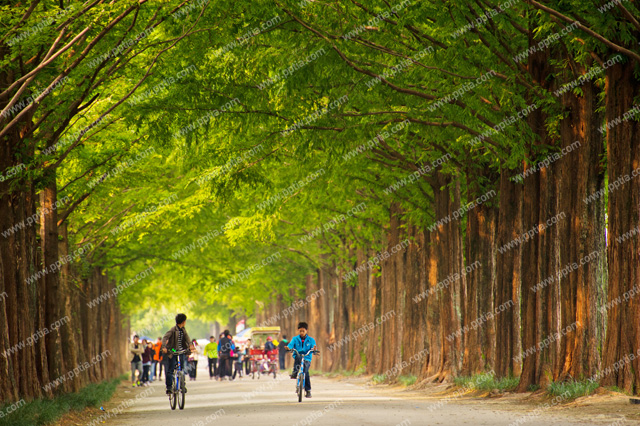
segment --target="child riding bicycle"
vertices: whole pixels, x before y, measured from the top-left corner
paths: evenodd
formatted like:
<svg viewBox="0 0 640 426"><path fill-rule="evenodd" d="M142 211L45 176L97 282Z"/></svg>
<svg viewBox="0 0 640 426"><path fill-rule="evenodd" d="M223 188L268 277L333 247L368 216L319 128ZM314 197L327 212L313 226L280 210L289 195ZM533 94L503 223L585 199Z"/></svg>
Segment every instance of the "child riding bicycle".
<svg viewBox="0 0 640 426"><path fill-rule="evenodd" d="M296 379L301 362L304 360L304 367L305 381L304 385L306 398L311 398L311 389L309 368L312 358L312 351L316 350L316 343L314 339L307 334L308 326L306 322L299 322L298 327L299 335L292 338L287 347L290 349L296 349L300 354L304 354L304 359L293 352L294 364L291 379Z"/></svg>
<svg viewBox="0 0 640 426"><path fill-rule="evenodd" d="M166 376L166 392L169 396L172 392L172 387L173 373L177 363L177 356L181 356L180 361L183 367L187 365L185 361L187 355L196 350L192 344L185 327L187 317L184 313L180 313L175 316L176 325L169 330L164 336L162 340L162 352L169 355L164 357L166 361L165 378ZM171 352L173 350L180 352L186 350L185 354L176 355ZM186 392L186 388L183 390Z"/></svg>

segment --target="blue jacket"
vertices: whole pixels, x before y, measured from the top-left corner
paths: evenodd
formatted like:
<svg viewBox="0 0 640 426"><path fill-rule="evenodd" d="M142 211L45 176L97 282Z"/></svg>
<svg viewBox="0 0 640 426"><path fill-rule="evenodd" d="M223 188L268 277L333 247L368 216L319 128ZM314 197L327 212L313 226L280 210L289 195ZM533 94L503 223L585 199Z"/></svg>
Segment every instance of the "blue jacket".
<svg viewBox="0 0 640 426"><path fill-rule="evenodd" d="M301 353L305 353L313 348L316 344L314 339L308 335L306 337L303 345L300 337L301 336L297 335L292 338L287 347L291 349L295 349ZM312 361L312 353L309 353L303 357L305 361ZM292 355L295 360L295 351Z"/></svg>

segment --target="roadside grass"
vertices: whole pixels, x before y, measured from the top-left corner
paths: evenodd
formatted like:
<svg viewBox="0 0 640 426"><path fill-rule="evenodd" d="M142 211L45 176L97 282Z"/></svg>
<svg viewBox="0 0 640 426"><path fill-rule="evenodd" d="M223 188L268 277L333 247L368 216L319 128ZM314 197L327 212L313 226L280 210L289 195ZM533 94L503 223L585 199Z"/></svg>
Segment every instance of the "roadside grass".
<svg viewBox="0 0 640 426"><path fill-rule="evenodd" d="M99 407L101 403L110 399L114 393L119 383L128 376L124 375L116 379L100 383L88 385L76 393L66 394L58 396L52 399L40 399L28 402L9 414L6 413L6 409L12 405L10 403L0 408L0 413L4 414L0 419L0 426L37 426L51 424L70 411L81 411L87 407Z"/></svg>
<svg viewBox="0 0 640 426"><path fill-rule="evenodd" d="M383 383L386 379L386 376L381 374L375 374L372 378L372 382L375 384L379 384Z"/></svg>
<svg viewBox="0 0 640 426"><path fill-rule="evenodd" d="M354 371L348 370L340 370L333 372L323 372L318 370L310 369L310 374L313 376L318 376L330 378L345 377L353 377L362 376L365 372L365 367L361 365L361 367Z"/></svg>
<svg viewBox="0 0 640 426"><path fill-rule="evenodd" d="M363 367L360 368L354 371L349 371L343 370L341 373L341 375L348 377L360 376L364 374L365 372L365 368Z"/></svg>
<svg viewBox="0 0 640 426"><path fill-rule="evenodd" d="M574 399L583 396L592 395L599 386L599 382L581 381L569 381L567 382L553 382L548 385L547 391L550 395L557 396L563 395L566 399Z"/></svg>
<svg viewBox="0 0 640 426"><path fill-rule="evenodd" d="M486 373L469 376L459 376L454 378L454 384L459 387L463 387L485 391L492 391L507 392L514 391L519 383L519 377L514 377L496 378L494 375ZM564 395L565 399L569 400L588 395L593 394L599 386L598 382L582 381L572 381L568 382L553 382L547 386L546 393L552 396L559 396ZM330 378L343 377L350 377L361 376L366 372L363 366L355 371L340 370L335 372L324 372L311 370L311 374ZM413 375L397 376L397 382L403 386L407 387L412 385L417 381L417 377ZM382 374L374 374L371 379L371 383L376 384L381 384L387 382L387 377ZM533 385L528 388L528 391L533 392L540 390L540 385ZM613 386L606 389L616 392L626 393L617 387ZM0 426L4 426L1 422Z"/></svg>
<svg viewBox="0 0 640 426"><path fill-rule="evenodd" d="M417 376L413 375L402 375L397 377L397 382L403 386L407 387L413 385L417 380ZM385 375L377 374L372 377L371 382L375 384L380 384L386 382L387 378Z"/></svg>
<svg viewBox="0 0 640 426"><path fill-rule="evenodd" d="M497 379L494 375L485 373L486 374L477 374L473 376L460 376L453 379L456 386L488 391L497 390L501 392L510 391L514 390L519 383L519 377L508 377Z"/></svg>
<svg viewBox="0 0 640 426"><path fill-rule="evenodd" d="M604 388L606 389L613 392L621 393L628 396L630 396L632 395L628 392L616 386L608 386Z"/></svg>
<svg viewBox="0 0 640 426"><path fill-rule="evenodd" d="M519 377L514 377L496 378L494 375L486 373L472 376L459 376L454 378L454 384L459 387L463 387L485 391L492 391L507 392L514 391L519 383ZM563 395L568 400L592 394L599 386L598 382L580 381L571 381L569 382L554 382L548 385L546 389L546 393L552 396L559 396ZM362 376L365 371L363 366L355 371L340 370L335 372L324 372L311 370L312 375L322 376L330 378ZM407 387L412 385L417 381L417 377L413 375L397 376L397 382L403 386ZM371 383L376 384L381 384L387 382L387 377L382 374L374 374L371 379ZM532 385L527 390L534 393L540 389L540 385ZM606 388L615 392L626 393L614 386ZM0 426L4 426L1 422Z"/></svg>
<svg viewBox="0 0 640 426"><path fill-rule="evenodd" d="M344 370L340 370L332 372L322 372L324 371L310 369L309 371L312 377L313 376L319 376L323 377L332 378L342 377L344 376L349 377L355 375L353 374L355 373Z"/></svg>
<svg viewBox="0 0 640 426"><path fill-rule="evenodd" d="M410 386L414 384L417 380L417 376L413 375L409 375L403 376L402 375L398 377L398 382L404 386Z"/></svg>

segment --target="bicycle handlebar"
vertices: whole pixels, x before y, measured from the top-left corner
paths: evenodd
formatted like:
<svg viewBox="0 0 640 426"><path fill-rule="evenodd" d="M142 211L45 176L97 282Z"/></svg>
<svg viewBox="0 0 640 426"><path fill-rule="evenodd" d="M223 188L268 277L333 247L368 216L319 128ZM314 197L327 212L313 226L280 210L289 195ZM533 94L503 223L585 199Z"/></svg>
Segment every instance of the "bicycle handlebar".
<svg viewBox="0 0 640 426"><path fill-rule="evenodd" d="M294 352L300 356L305 356L310 353L315 354L317 354L316 355L320 353L318 350L310 350L303 354L302 354L294 348L286 348L286 352Z"/></svg>
<svg viewBox="0 0 640 426"><path fill-rule="evenodd" d="M184 350L178 351L174 349L171 349L171 352L175 354L186 354L187 352L187 350Z"/></svg>

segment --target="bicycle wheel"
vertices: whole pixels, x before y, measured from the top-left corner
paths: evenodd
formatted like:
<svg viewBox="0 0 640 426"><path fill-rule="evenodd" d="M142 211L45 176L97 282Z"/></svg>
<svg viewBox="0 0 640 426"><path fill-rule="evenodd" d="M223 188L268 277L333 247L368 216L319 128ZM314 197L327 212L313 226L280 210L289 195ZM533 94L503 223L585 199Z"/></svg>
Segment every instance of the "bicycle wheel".
<svg viewBox="0 0 640 426"><path fill-rule="evenodd" d="M169 396L171 409L174 410L176 409L177 401L177 384L178 378L177 373L174 373L174 378L173 383L172 392Z"/></svg>
<svg viewBox="0 0 640 426"><path fill-rule="evenodd" d="M178 405L180 410L184 409L186 392L185 382L185 378L184 373L180 372L180 392L178 392Z"/></svg>
<svg viewBox="0 0 640 426"><path fill-rule="evenodd" d="M298 377L298 390L297 388L298 394L298 402L301 402L302 400L302 393L304 376L303 376L299 374Z"/></svg>

